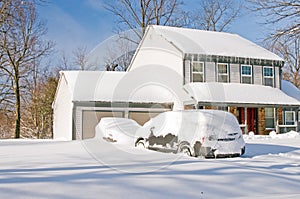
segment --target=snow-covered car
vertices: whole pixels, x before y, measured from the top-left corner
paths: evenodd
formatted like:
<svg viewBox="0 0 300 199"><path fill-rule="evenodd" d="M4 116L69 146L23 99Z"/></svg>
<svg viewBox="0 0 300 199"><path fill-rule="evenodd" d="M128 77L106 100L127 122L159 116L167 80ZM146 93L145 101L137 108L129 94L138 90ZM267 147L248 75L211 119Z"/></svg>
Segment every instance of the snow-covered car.
<svg viewBox="0 0 300 199"><path fill-rule="evenodd" d="M137 138L135 142L135 146L142 146L149 149L168 152L182 152L192 156L203 156L207 158L218 157L235 157L244 154L245 150L245 143L237 120L234 115L228 112L216 110L185 110L183 111L171 111L162 113L145 123L143 127L137 130Z"/></svg>
<svg viewBox="0 0 300 199"><path fill-rule="evenodd" d="M96 133L96 137L102 138L106 140L106 141L129 145L134 146L135 136L137 129L141 128L141 126L135 121L131 119L124 118L110 117L105 117L100 120L100 121L95 128Z"/></svg>

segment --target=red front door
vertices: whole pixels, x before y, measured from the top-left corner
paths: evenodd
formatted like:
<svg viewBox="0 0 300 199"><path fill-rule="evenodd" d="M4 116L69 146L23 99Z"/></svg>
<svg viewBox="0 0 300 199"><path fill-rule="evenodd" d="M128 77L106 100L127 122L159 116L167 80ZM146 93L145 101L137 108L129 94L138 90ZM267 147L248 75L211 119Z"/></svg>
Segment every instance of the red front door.
<svg viewBox="0 0 300 199"><path fill-rule="evenodd" d="M247 120L248 128L248 132L252 131L255 132L255 110L257 109L253 108L247 108Z"/></svg>
<svg viewBox="0 0 300 199"><path fill-rule="evenodd" d="M256 108L247 108L247 131L249 132L251 131L256 132ZM244 124L245 122L245 108L241 107L238 108L239 112L239 116L238 119L240 124Z"/></svg>

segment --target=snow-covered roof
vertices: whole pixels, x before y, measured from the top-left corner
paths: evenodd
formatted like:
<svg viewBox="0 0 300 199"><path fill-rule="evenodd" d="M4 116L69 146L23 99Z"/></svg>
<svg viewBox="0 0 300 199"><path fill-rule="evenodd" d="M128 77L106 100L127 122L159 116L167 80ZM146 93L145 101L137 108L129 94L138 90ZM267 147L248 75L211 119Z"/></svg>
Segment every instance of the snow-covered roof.
<svg viewBox="0 0 300 199"><path fill-rule="evenodd" d="M295 85L288 81L284 80L282 80L281 83L281 90L286 94L298 100L299 102L300 100L300 91Z"/></svg>
<svg viewBox="0 0 300 199"><path fill-rule="evenodd" d="M236 34L221 32L208 31L202 30L182 28L163 26L152 25L147 28L153 28L155 32L163 37L168 41L174 45L184 53L187 54L197 54L208 55L227 56L232 57L247 58L268 60L285 61L275 54Z"/></svg>
<svg viewBox="0 0 300 199"><path fill-rule="evenodd" d="M162 86L155 84L156 83L150 84L140 85L134 82L130 77L127 72L105 71L61 71L60 76L60 81L64 80L66 82L68 89L71 94L72 101L83 102L95 102L99 101L106 102L141 102L162 103L170 103L174 102L174 97L172 92Z"/></svg>
<svg viewBox="0 0 300 199"><path fill-rule="evenodd" d="M184 88L197 102L205 104L209 104L214 105L214 104L231 105L256 106L270 106L274 107L289 106L300 106L300 101L297 100L287 95L279 89L261 85L230 83L219 83L214 82L210 83L195 83L185 84Z"/></svg>

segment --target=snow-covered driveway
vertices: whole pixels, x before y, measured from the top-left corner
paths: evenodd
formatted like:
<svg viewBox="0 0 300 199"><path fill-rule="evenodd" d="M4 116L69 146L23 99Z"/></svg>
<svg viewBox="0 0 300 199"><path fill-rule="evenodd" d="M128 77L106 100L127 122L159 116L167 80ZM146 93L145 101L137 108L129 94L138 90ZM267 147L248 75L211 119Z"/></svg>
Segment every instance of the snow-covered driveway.
<svg viewBox="0 0 300 199"><path fill-rule="evenodd" d="M246 139L247 145L247 152L242 158L219 159L201 159L187 157L176 154L168 154L122 146L105 142L101 139L94 139L83 141L73 141L69 142L57 141L5 140L0 142L0 198L118 198L246 198L300 198L300 135L293 138L262 138Z"/></svg>

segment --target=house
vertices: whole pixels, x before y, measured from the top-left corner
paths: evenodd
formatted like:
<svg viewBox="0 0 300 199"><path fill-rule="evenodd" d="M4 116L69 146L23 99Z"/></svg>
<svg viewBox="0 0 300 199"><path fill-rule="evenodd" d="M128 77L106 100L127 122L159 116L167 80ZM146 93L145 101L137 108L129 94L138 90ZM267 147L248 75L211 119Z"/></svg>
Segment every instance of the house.
<svg viewBox="0 0 300 199"><path fill-rule="evenodd" d="M237 118L244 133L252 131L257 134L266 134L273 130L277 132L285 132L291 130L299 130L300 115L298 111L300 106L300 95L299 90L288 83L282 80L281 70L284 64L284 60L271 52L235 34L152 25L148 27L134 55L127 72L93 71L61 71L55 99L53 103L54 117L54 139L62 138L67 140L92 138L95 134L95 127L102 117L112 116L130 118L136 120L139 124L143 124L153 117L162 112L170 110L197 109L218 109L232 112Z"/></svg>
<svg viewBox="0 0 300 199"><path fill-rule="evenodd" d="M257 134L266 134L273 130L280 132L290 129L299 130L298 114L295 114L300 105L300 101L282 92L281 87L281 70L284 64L284 60L273 53L235 34L219 32L204 31L200 30L152 25L147 28L146 32L135 53L130 66L127 71L141 70L153 65L160 65L163 67L175 72L181 79L182 85L189 95L194 100L194 104L185 104L185 109L193 108L204 109L219 109L232 112L237 118L241 127L245 133L252 131ZM158 69L151 74L160 73Z"/></svg>
<svg viewBox="0 0 300 199"><path fill-rule="evenodd" d="M54 113L54 120L53 129L54 139L61 139L68 140L92 138L95 134L95 127L102 117L124 117L136 120L139 124L143 124L151 118L162 112L177 109L182 109L184 101L180 100L189 100L187 95L180 87L176 82L180 82L176 75L172 75L167 79L160 76L150 76L148 75L152 69L149 67L150 71L147 70L131 72L130 74L125 72L81 71L61 71L58 85L54 101L52 106ZM177 88L178 92L174 93Z"/></svg>

